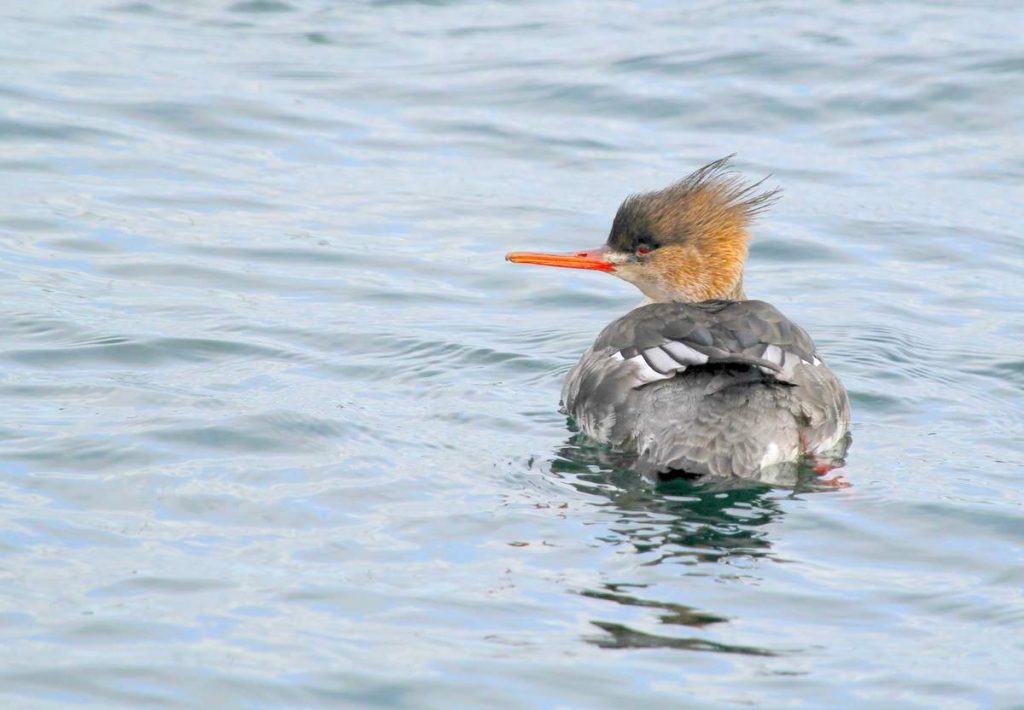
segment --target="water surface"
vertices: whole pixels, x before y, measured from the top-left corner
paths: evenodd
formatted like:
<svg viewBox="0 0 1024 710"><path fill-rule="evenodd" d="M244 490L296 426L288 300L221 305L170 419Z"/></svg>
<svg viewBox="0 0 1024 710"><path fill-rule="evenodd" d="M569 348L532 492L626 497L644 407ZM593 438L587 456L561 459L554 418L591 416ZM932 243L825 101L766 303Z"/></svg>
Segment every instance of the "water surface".
<svg viewBox="0 0 1024 710"><path fill-rule="evenodd" d="M40 3L5 6L0 61L0 641L9 652L0 672L0 699L13 706L600 707L1012 707L1021 702L1024 659L1024 259L1019 241L1024 173L1021 14L1016 2L970 7L937 3L736 3L543 3L242 1ZM758 225L746 279L748 294L773 302L808 329L852 395L854 443L842 490L646 486L611 454L574 437L557 408L561 377L602 326L639 301L633 287L603 275L507 266L501 256L512 248L576 249L600 244L624 195L658 187L733 151L741 170L784 187L784 200Z"/></svg>

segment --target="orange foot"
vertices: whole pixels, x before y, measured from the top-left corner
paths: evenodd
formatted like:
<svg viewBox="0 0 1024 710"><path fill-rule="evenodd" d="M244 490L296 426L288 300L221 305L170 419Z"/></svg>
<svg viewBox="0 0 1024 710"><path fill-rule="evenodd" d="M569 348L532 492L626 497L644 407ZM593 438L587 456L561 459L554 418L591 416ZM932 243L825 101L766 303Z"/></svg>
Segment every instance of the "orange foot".
<svg viewBox="0 0 1024 710"><path fill-rule="evenodd" d="M814 459L813 462L812 469L817 475L822 476L828 473L836 467L834 463L828 460L822 459Z"/></svg>

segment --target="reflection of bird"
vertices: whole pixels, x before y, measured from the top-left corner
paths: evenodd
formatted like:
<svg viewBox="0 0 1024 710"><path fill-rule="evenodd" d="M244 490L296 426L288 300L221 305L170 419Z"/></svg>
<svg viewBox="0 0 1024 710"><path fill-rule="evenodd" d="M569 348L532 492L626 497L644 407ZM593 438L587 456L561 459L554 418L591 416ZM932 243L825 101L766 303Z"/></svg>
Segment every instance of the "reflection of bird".
<svg viewBox="0 0 1024 710"><path fill-rule="evenodd" d="M631 196L620 207L604 247L565 255L513 252L505 257L511 262L605 271L635 284L648 299L646 303L608 325L567 376L562 391L563 406L589 437L635 452L640 470L766 478L808 460L822 473L841 461L848 440L849 406L845 389L823 362L808 334L766 302L747 300L741 287L750 219L774 201L776 191L759 192L730 171L725 158L710 164L661 191Z"/></svg>
<svg viewBox="0 0 1024 710"><path fill-rule="evenodd" d="M608 500L607 512L614 516L615 542L627 542L639 552L654 555L645 564L679 561L685 564L715 562L734 557L756 558L768 555L771 547L767 525L782 516L783 510L779 503L780 492L766 486L754 486L737 479L710 479L706 477L696 481L679 478L656 489L638 477L628 468L632 463L630 456L610 453L587 443L583 434L576 434L559 450L550 471L581 492ZM791 483L799 489L812 490L795 478Z"/></svg>
<svg viewBox="0 0 1024 710"><path fill-rule="evenodd" d="M607 523L595 527L597 539L622 554L636 553L636 565L620 567L614 581L604 581L598 586L578 590L582 596L635 610L647 610L645 628L637 627L627 620L637 614L597 608L592 623L603 632L586 640L604 648L667 648L755 655L775 655L775 649L723 643L713 629L728 622L729 615L714 609L701 609L685 603L688 585L659 586L654 580L665 579L665 573L648 573L656 565L681 565L695 575L732 578L739 574L756 574L755 561L772 555L772 524L784 515L783 498L793 493L736 479L710 478L693 481L681 478L654 488L628 468L631 457L592 445L583 434L576 434L558 451L550 472L591 499ZM669 572L667 579L677 578Z"/></svg>

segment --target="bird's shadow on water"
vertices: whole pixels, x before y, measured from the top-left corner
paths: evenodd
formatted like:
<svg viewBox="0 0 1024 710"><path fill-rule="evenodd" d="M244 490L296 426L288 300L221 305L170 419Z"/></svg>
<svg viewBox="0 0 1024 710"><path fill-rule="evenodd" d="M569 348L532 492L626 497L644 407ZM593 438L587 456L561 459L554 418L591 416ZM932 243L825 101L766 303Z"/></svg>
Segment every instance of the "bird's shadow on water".
<svg viewBox="0 0 1024 710"><path fill-rule="evenodd" d="M681 476L668 481L647 479L633 470L631 457L594 443L577 433L557 451L549 473L582 493L602 498L595 503L611 514L612 522L599 540L642 556L641 566L671 563L684 566L719 570L721 575L734 574L735 566L717 566L771 557L772 542L767 525L782 518L784 500L807 492L830 490L811 469L791 471L785 486L755 481L687 479ZM702 637L655 634L632 629L622 624L596 620L591 622L605 633L585 640L600 647L614 649L665 648L774 657L782 652L769 649L720 643ZM729 618L681 604L639 597L629 590L650 589L648 583L607 583L598 589L578 590L580 595L626 606L656 609L659 623L698 630L728 622Z"/></svg>

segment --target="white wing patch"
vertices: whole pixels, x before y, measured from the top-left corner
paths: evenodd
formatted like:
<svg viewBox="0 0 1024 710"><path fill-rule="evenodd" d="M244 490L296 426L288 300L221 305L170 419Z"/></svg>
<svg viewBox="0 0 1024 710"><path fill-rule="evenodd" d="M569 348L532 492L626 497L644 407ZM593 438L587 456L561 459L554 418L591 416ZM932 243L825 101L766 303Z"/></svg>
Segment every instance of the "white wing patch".
<svg viewBox="0 0 1024 710"><path fill-rule="evenodd" d="M677 341L669 341L659 346L646 349L628 358L623 355L623 351L618 351L610 355L612 359L630 363L632 373L637 380L637 386L671 378L693 365L702 365L708 362L709 356Z"/></svg>
<svg viewBox="0 0 1024 710"><path fill-rule="evenodd" d="M785 350L774 344L765 345L761 358L780 367L780 372L774 372L765 367L760 367L761 371L784 380L789 380L793 376L795 367L800 364L818 367L823 363L815 354L810 361L803 359L791 351Z"/></svg>
<svg viewBox="0 0 1024 710"><path fill-rule="evenodd" d="M638 387L653 382L661 380L670 379L676 373L665 374L653 369L640 354L630 358L624 358L621 352L616 352L611 355L611 359L622 361L628 364L631 373L637 381L634 387Z"/></svg>
<svg viewBox="0 0 1024 710"><path fill-rule="evenodd" d="M688 367L707 364L710 359L708 355L693 348L682 342L671 340L656 346L639 352L632 348L612 353L610 359L627 363L636 381L635 387L658 381L669 379L685 371ZM777 366L780 370L774 370L764 366L758 367L764 374L786 380L792 377L794 368L800 364L818 366L824 363L814 355L811 362L802 359L791 351L785 350L774 344L768 344L764 349L761 359ZM636 353L627 358L623 353Z"/></svg>
<svg viewBox="0 0 1024 710"><path fill-rule="evenodd" d="M660 373L667 375L674 372L679 368L679 364L672 358L670 354L659 347L655 347L642 351L641 356L651 368Z"/></svg>
<svg viewBox="0 0 1024 710"><path fill-rule="evenodd" d="M675 341L670 341L660 346L660 347L672 356L677 362L692 365L701 365L706 364L709 359L707 355L692 348L681 342Z"/></svg>

